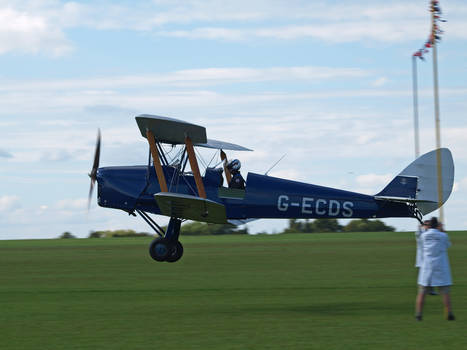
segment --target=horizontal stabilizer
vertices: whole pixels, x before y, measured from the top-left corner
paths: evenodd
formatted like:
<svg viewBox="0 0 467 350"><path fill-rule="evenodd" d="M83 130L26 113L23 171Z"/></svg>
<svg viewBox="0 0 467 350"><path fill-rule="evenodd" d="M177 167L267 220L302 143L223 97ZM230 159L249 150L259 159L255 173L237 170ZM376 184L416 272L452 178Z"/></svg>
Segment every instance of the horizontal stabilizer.
<svg viewBox="0 0 467 350"><path fill-rule="evenodd" d="M156 201L160 209L162 215L204 222L223 224L227 223L226 212L225 206L219 203L206 199L194 196L175 193L161 192L154 195Z"/></svg>
<svg viewBox="0 0 467 350"><path fill-rule="evenodd" d="M398 175L379 193L375 196L388 197L401 197L406 198L415 199L417 190L417 186L418 178L413 176L404 176Z"/></svg>
<svg viewBox="0 0 467 350"><path fill-rule="evenodd" d="M393 202L406 203L423 203L421 202L430 203L435 203L437 202L423 200L413 199L415 198L399 197L383 196L375 195L375 199L378 200L389 201Z"/></svg>

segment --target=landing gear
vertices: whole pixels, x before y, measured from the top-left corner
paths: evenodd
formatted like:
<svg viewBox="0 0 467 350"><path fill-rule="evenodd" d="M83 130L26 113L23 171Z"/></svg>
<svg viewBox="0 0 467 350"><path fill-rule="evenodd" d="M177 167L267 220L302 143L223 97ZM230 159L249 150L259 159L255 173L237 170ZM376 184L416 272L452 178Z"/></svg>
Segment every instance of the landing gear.
<svg viewBox="0 0 467 350"><path fill-rule="evenodd" d="M159 261L176 262L181 258L183 254L183 248L182 244L177 240L174 244L165 238L158 237L152 241L149 247L149 253L153 260Z"/></svg>
<svg viewBox="0 0 467 350"><path fill-rule="evenodd" d="M422 218L423 220L423 215L414 203L409 203L408 205L410 214L419 221L420 224L423 224Z"/></svg>
<svg viewBox="0 0 467 350"><path fill-rule="evenodd" d="M161 261L174 262L178 261L183 255L184 250L182 245L178 240L180 232L181 220L177 218L173 217L170 220L166 232L156 223L152 219L149 215L142 211L137 210L138 214L153 228L160 237L158 237L151 242L149 246L149 253L152 259L161 262Z"/></svg>
<svg viewBox="0 0 467 350"><path fill-rule="evenodd" d="M169 242L164 238L158 237L152 241L149 247L149 253L152 258L153 259L157 261L165 261L169 255L170 251L170 249Z"/></svg>
<svg viewBox="0 0 467 350"><path fill-rule="evenodd" d="M183 253L183 247L182 245L178 240L175 244L171 245L169 254L168 255L165 261L170 262L175 262L179 260L182 257Z"/></svg>

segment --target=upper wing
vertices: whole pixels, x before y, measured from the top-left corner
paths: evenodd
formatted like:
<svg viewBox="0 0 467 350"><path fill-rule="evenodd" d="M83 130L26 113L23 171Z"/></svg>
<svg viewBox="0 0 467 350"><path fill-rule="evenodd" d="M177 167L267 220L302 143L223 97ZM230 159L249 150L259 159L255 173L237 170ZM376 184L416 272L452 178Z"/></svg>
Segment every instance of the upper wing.
<svg viewBox="0 0 467 350"><path fill-rule="evenodd" d="M228 150L239 151L252 151L252 150L242 146L235 144L227 142L210 139L208 139L206 143L196 143L195 146L207 148L218 149Z"/></svg>
<svg viewBox="0 0 467 350"><path fill-rule="evenodd" d="M144 114L136 117L135 118L141 133L143 137L147 138L147 130L151 131L158 142L172 144L184 144L187 136L190 138L193 143L207 143L206 130L204 127L182 121L177 119L153 115Z"/></svg>
<svg viewBox="0 0 467 350"><path fill-rule="evenodd" d="M167 117L144 114L135 117L138 126L143 137L147 138L147 130L151 131L157 141L163 143L175 145L176 144L185 144L185 138L189 137L193 143L194 146L217 149L240 151L251 151L251 149L231 143L211 139L207 139L205 127L193 124L177 119Z"/></svg>

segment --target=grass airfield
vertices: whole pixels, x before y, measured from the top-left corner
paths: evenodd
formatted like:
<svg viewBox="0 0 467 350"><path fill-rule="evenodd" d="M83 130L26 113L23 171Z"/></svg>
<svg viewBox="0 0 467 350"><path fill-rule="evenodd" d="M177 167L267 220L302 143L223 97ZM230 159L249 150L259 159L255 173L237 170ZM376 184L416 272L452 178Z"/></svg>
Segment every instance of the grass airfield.
<svg viewBox="0 0 467 350"><path fill-rule="evenodd" d="M456 321L444 321L440 296L427 296L423 322L415 322L413 315L417 273L414 267L415 244L413 233L289 234L269 236L222 236L180 237L186 252L178 263L158 263L150 259L147 248L151 239L140 238L78 239L11 241L0 241L0 349L315 349L467 349L467 266L466 262L467 232L449 232L453 245L449 251L454 283L452 297Z"/></svg>

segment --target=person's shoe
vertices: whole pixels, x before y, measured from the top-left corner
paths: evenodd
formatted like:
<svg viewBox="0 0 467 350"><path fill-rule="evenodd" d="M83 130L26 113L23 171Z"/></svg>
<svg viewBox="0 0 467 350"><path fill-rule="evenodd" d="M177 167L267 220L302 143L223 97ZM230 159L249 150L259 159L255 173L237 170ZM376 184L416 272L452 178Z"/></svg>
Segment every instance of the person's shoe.
<svg viewBox="0 0 467 350"><path fill-rule="evenodd" d="M416 321L422 321L422 315L416 315L415 317Z"/></svg>
<svg viewBox="0 0 467 350"><path fill-rule="evenodd" d="M447 320L451 321L455 320L455 318L453 314L449 314L447 318Z"/></svg>

